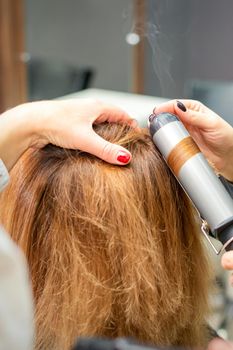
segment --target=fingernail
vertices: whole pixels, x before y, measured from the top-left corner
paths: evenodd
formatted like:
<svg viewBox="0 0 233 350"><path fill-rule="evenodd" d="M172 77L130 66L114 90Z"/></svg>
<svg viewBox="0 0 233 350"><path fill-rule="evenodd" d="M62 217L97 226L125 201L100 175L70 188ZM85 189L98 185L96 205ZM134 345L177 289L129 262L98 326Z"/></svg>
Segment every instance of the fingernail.
<svg viewBox="0 0 233 350"><path fill-rule="evenodd" d="M131 157L129 156L131 155L123 151L121 151L118 153L117 160L118 161L125 164L128 163Z"/></svg>
<svg viewBox="0 0 233 350"><path fill-rule="evenodd" d="M149 119L149 122L152 122L156 116L155 114L151 114L148 119Z"/></svg>
<svg viewBox="0 0 233 350"><path fill-rule="evenodd" d="M177 100L177 107L184 112L188 111L187 110L185 106L181 101Z"/></svg>

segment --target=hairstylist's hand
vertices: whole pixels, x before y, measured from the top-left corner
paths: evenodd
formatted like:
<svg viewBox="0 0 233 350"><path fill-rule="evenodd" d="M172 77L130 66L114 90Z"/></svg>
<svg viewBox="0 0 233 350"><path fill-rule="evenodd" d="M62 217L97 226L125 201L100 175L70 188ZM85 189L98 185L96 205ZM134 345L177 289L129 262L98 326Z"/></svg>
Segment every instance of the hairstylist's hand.
<svg viewBox="0 0 233 350"><path fill-rule="evenodd" d="M207 350L233 350L233 343L228 342L220 339L214 339L213 342L212 340L208 346Z"/></svg>
<svg viewBox="0 0 233 350"><path fill-rule="evenodd" d="M233 181L233 128L218 115L198 101L190 100L173 100L160 105L153 110L157 114L163 112L168 112L176 114L184 124L189 132L196 142L201 150L216 169L219 172L226 178L231 181ZM233 270L233 251L225 253L222 257L222 265L224 269ZM230 284L233 284L233 276L231 276Z"/></svg>
<svg viewBox="0 0 233 350"><path fill-rule="evenodd" d="M233 251L229 251L229 252L224 253L222 257L221 261L223 268L227 270L231 270L233 271ZM230 283L233 287L233 273L232 273L230 277Z"/></svg>
<svg viewBox="0 0 233 350"><path fill-rule="evenodd" d="M0 157L4 162L9 170L11 169L21 155L30 147L40 148L49 143L65 148L78 149L88 152L110 163L122 165L127 164L131 158L130 152L118 145L112 144L103 139L95 133L92 127L93 123L112 122L127 123L133 126L137 123L127 113L115 107L100 102L87 99L83 100L75 99L74 100L52 101L43 101L23 104L5 112L0 117Z"/></svg>
<svg viewBox="0 0 233 350"><path fill-rule="evenodd" d="M233 128L218 115L198 101L190 100L173 100L160 105L154 109L154 113L169 112L177 115L183 123L203 153L216 170L228 180L233 181Z"/></svg>

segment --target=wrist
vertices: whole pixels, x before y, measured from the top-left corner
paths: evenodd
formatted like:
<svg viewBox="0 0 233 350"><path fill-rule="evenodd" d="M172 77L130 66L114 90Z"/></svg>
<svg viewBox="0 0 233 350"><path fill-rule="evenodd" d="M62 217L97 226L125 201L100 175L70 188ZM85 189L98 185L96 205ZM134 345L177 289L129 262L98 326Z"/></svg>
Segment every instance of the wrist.
<svg viewBox="0 0 233 350"><path fill-rule="evenodd" d="M228 126L224 129L224 137L222 137L222 144L221 146L218 142L216 147L220 148L219 149L217 155L218 161L216 165L216 168L219 174L223 176L224 178L230 182L233 182L233 129L230 125L226 125Z"/></svg>
<svg viewBox="0 0 233 350"><path fill-rule="evenodd" d="M225 165L219 170L219 174L224 177L224 178L230 182L233 182L233 150L227 152L227 157L228 161L224 161Z"/></svg>
<svg viewBox="0 0 233 350"><path fill-rule="evenodd" d="M1 132L0 137L0 158L2 159L8 170L10 170L14 165L20 157L28 148L32 146L34 141L35 135L33 121L33 117L30 102L16 107L3 113L0 117L0 128Z"/></svg>

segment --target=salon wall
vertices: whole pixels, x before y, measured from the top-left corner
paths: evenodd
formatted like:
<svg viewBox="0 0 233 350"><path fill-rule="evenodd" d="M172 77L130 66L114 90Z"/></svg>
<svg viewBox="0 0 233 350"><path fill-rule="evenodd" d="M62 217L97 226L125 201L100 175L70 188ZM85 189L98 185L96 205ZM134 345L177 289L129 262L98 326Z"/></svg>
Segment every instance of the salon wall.
<svg viewBox="0 0 233 350"><path fill-rule="evenodd" d="M233 81L233 43L232 39L233 27L232 15L233 11L233 0L175 0L147 0L147 17L148 23L153 23L156 32L150 32L153 28L149 27L147 35L154 37L153 42L157 46L153 56L151 46L147 44L146 58L145 92L149 94L160 95L172 98L185 95L185 84L189 80L196 79L219 80Z"/></svg>
<svg viewBox="0 0 233 350"><path fill-rule="evenodd" d="M228 0L145 0L147 12L146 28L145 61L144 94L173 98L180 97L188 97L188 84L194 79L220 80L233 81L233 44L232 40L233 26L232 16L233 10L233 0ZM33 0L25 0L26 8L26 34L27 50L32 57L44 58L53 61L63 61L79 67L92 67L96 72L93 87L124 91L132 91L132 77L133 71L132 48L125 42L125 36L132 28L133 0ZM219 101L212 107L233 124L232 109L231 102L223 100L221 108ZM223 105L228 106L228 111L223 111Z"/></svg>
<svg viewBox="0 0 233 350"><path fill-rule="evenodd" d="M100 0L96 1L90 0L25 0L26 8L26 32L27 52L34 58L44 58L53 61L65 62L70 63L78 67L93 67L96 73L93 87L127 91L131 88L131 49L125 40L125 35L129 31L131 24L132 4L132 0Z"/></svg>
<svg viewBox="0 0 233 350"><path fill-rule="evenodd" d="M145 66L145 91L147 94L167 97L179 96L183 91L183 84L185 79L187 68L187 39L189 22L190 0L146 0L147 8L146 39Z"/></svg>
<svg viewBox="0 0 233 350"><path fill-rule="evenodd" d="M233 80L233 39L232 41L233 25L232 17L233 13L233 0L196 0L190 2L190 39L188 42L188 54L187 76L202 79L229 80Z"/></svg>

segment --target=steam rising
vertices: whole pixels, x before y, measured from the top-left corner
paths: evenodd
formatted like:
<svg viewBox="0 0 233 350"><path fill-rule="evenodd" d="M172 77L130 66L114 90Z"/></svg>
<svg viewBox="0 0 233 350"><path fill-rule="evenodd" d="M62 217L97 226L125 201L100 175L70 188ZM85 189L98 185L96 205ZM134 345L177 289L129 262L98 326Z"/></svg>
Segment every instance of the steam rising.
<svg viewBox="0 0 233 350"><path fill-rule="evenodd" d="M188 16L184 16L184 13L189 13L190 1L184 0L146 0L145 3L146 7L145 10L146 14L140 22L137 18L131 27L130 32L138 34L140 38L145 38L151 49L152 66L155 74L154 78L155 82L153 82L153 75L149 79L149 85L155 90L154 93L166 97L175 97L174 95L183 93L184 84L183 80L184 76L186 60L186 46L188 30L190 25ZM148 60L146 63L146 71L150 72ZM131 17L132 19L133 9L131 6Z"/></svg>
<svg viewBox="0 0 233 350"><path fill-rule="evenodd" d="M172 79L171 70L172 57L170 53L169 55L169 50L171 45L170 40L166 34L161 32L155 24L150 22L146 24L145 32L145 36L147 39L152 51L152 63L154 71L159 81L162 96L167 96L171 90L175 90L175 83L173 77Z"/></svg>

